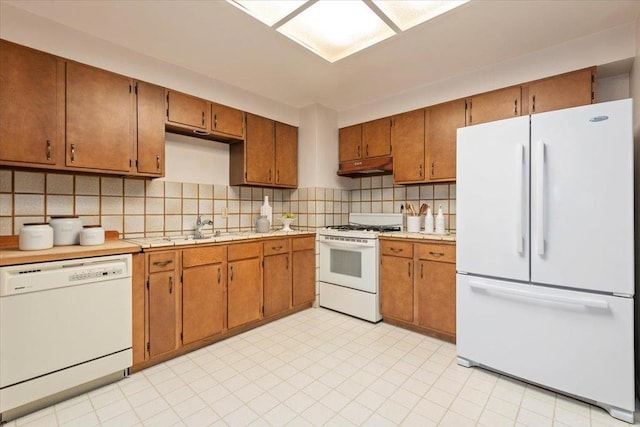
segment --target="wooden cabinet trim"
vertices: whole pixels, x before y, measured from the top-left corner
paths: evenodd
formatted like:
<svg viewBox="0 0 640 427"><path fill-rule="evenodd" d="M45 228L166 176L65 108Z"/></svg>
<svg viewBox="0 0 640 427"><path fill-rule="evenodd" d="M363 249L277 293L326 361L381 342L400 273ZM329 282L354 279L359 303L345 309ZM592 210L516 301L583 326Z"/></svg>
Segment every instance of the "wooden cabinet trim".
<svg viewBox="0 0 640 427"><path fill-rule="evenodd" d="M292 251L311 250L315 250L315 236L310 236L308 237L302 237L292 238Z"/></svg>
<svg viewBox="0 0 640 427"><path fill-rule="evenodd" d="M227 261L227 245L221 245L219 246L207 246L199 248L194 248L184 249L182 252L182 264L183 268L193 267L202 265L223 263Z"/></svg>

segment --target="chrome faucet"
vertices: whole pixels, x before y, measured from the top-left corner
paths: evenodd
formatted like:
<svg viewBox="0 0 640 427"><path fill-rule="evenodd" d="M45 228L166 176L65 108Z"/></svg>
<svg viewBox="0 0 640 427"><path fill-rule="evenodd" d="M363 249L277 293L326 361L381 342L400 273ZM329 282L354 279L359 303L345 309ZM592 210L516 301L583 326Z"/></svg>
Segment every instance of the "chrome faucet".
<svg viewBox="0 0 640 427"><path fill-rule="evenodd" d="M202 220L201 216L198 216L196 224L195 236L193 237L196 239L202 239L204 238L203 231L203 227L207 225L209 225L213 226L213 221L211 220Z"/></svg>

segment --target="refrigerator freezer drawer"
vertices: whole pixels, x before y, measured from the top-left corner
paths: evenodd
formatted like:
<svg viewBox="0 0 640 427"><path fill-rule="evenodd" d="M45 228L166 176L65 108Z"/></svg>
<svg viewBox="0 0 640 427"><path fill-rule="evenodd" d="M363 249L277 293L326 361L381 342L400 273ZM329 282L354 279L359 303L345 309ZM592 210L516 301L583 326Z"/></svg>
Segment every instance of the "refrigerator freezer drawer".
<svg viewBox="0 0 640 427"><path fill-rule="evenodd" d="M458 356L472 362L560 391L633 413L635 408L634 381L633 299L556 289L464 275L457 275L457 346Z"/></svg>

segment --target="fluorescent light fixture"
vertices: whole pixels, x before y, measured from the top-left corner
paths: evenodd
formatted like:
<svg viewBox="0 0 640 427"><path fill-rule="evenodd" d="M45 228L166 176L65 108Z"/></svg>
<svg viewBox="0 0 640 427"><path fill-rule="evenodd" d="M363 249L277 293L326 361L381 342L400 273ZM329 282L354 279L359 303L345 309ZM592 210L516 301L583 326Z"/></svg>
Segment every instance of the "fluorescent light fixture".
<svg viewBox="0 0 640 427"><path fill-rule="evenodd" d="M394 31L364 3L358 0L337 1L333 0L320 0L309 7L278 28L278 31L331 62L336 61L383 40L395 35Z"/></svg>
<svg viewBox="0 0 640 427"><path fill-rule="evenodd" d="M408 0L404 1L392 0L373 0L373 3L399 27L403 31L447 12L463 4L468 2L468 0L461 1L443 0Z"/></svg>
<svg viewBox="0 0 640 427"><path fill-rule="evenodd" d="M275 1L255 0L226 0L230 3L330 62L334 62L382 41L396 34L451 10L469 1L439 0L294 0Z"/></svg>

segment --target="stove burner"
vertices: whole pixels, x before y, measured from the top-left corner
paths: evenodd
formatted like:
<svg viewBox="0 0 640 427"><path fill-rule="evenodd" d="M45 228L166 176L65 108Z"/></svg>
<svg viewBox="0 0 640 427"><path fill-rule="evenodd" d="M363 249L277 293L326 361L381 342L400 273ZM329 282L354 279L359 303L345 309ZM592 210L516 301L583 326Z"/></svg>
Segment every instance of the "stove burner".
<svg viewBox="0 0 640 427"><path fill-rule="evenodd" d="M401 227L399 226L378 226L374 225L354 224L347 224L345 225L335 225L326 227L329 229L345 231L368 231L381 232L400 231Z"/></svg>

